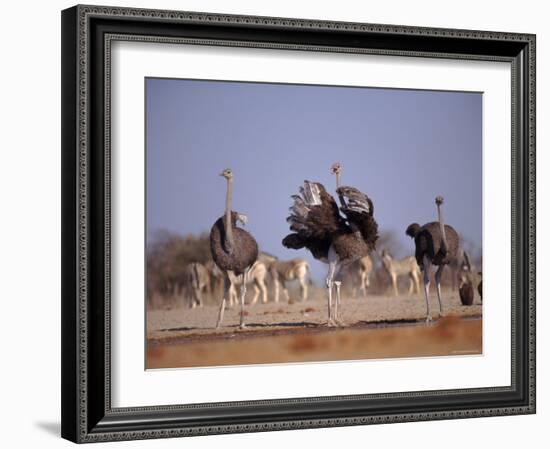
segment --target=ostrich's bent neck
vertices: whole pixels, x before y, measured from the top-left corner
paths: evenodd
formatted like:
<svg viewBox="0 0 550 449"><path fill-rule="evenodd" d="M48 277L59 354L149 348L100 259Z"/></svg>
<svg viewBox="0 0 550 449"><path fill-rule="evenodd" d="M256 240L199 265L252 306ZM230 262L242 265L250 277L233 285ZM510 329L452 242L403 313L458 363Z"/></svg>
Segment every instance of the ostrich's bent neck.
<svg viewBox="0 0 550 449"><path fill-rule="evenodd" d="M445 230L445 227L443 221L441 209L441 205L437 203L438 214L438 218L442 240L442 245L444 250L446 251L448 247L447 242Z"/></svg>
<svg viewBox="0 0 550 449"><path fill-rule="evenodd" d="M233 247L234 242L233 233L232 221L231 217L232 209L232 198L233 182L232 178L228 178L227 181L226 204L225 213L225 228L226 240L228 244L229 249Z"/></svg>

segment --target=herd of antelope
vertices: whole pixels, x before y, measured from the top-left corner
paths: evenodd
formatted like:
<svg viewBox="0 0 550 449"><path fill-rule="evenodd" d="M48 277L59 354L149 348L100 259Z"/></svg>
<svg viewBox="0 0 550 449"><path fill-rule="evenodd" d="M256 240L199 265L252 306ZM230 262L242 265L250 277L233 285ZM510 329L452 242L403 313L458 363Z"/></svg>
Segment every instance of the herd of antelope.
<svg viewBox="0 0 550 449"><path fill-rule="evenodd" d="M289 301L288 283L296 280L299 284L301 293L300 297L302 301L307 300L310 281L309 272L309 265L306 260L299 258L282 261L267 253L260 253L257 260L253 264L248 271L246 277L236 276L231 272L227 274L231 281L228 292L228 302L230 306L237 305L237 288L242 286L243 278L247 286L253 286L253 295L248 304L256 304L260 298L262 303L269 302L268 284L271 288L271 301L279 302L282 290L285 301ZM224 274L212 261L205 264L194 262L186 266L182 299L192 308L203 305L205 296L223 292L224 280Z"/></svg>
<svg viewBox="0 0 550 449"><path fill-rule="evenodd" d="M309 262L299 257L289 260L281 260L267 253L262 252L247 274L246 283L253 288L252 296L248 298L248 303L254 306L260 299L263 304L270 302L290 301L289 284L294 283L298 285L300 293L299 300L303 302L308 299L308 288L311 283ZM204 263L194 262L187 265L180 298L183 304L191 308L204 306L206 296L216 296L223 289L224 275L213 262ZM400 296L399 286L399 278L407 278L409 283L407 295L420 294L421 271L413 255L396 260L386 249L375 253L379 262L379 267L388 283L387 290L395 296ZM350 293L353 298L361 297L366 299L375 269L372 255L367 255L349 267L347 273L351 281ZM451 280L452 290L459 289L470 280L473 285L479 276L471 264L465 251L451 263ZM241 279L230 274L233 278L228 297L229 306L238 306L238 301L236 287L240 286Z"/></svg>

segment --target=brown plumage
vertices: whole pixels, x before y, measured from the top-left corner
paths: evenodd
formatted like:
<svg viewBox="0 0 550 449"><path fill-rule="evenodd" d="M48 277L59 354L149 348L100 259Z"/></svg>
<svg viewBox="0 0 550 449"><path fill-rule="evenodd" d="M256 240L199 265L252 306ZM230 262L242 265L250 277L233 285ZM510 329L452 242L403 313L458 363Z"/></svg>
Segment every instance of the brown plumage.
<svg viewBox="0 0 550 449"><path fill-rule="evenodd" d="M410 225L407 229L406 234L415 240L415 255L418 265L422 269L425 255L433 265L446 265L450 263L456 255L459 245L459 237L455 230L450 225L445 225L445 233L447 242L447 246L443 245L442 233L439 222L430 222L421 227L415 223Z"/></svg>
<svg viewBox="0 0 550 449"><path fill-rule="evenodd" d="M480 280L480 281L477 288L478 290L478 292L480 296L480 300L482 300L482 280ZM481 273L478 274L481 276Z"/></svg>
<svg viewBox="0 0 550 449"><path fill-rule="evenodd" d="M238 220L244 225L247 221L247 217L232 210L232 193L233 175L231 169L226 169L220 175L227 179L225 214L214 223L210 233L210 244L212 257L216 265L225 274L225 287L224 296L221 303L216 327L219 327L223 319L226 299L230 290L234 290L237 283L236 277L242 277L239 281L241 292L240 328L244 328L244 300L246 292L246 275L258 256L258 246L254 238L245 230L236 226Z"/></svg>
<svg viewBox="0 0 550 449"><path fill-rule="evenodd" d="M247 268L251 266L256 261L258 254L258 247L257 243L252 235L243 229L236 226L239 215L236 211L231 211L231 223L233 227L235 251L226 251L225 247L227 238L224 225L225 217L220 217L214 224L211 229L210 236L210 244L212 257L217 266L224 272L231 271L238 276L243 274Z"/></svg>
<svg viewBox="0 0 550 449"><path fill-rule="evenodd" d="M474 292L473 288L472 283L468 281L469 282L464 282L459 288L459 294L461 302L463 305L467 305L469 306L473 304L474 296Z"/></svg>
<svg viewBox="0 0 550 449"><path fill-rule="evenodd" d="M338 322L338 305L340 301L340 281L333 282L335 277L339 279L340 273L342 268L367 255L375 248L375 244L378 237L378 227L373 215L373 203L366 195L354 187L344 186L339 186L340 164L334 164L331 172L337 176L337 192L341 206L339 207L334 199L326 190L322 184L316 182L304 181L304 185L300 189L300 195L293 195L294 203L290 209L292 213L287 219L293 232L285 237L282 242L285 247L293 249L307 248L315 258L329 264L329 271L327 277L328 301L328 325L333 325ZM336 287L335 319L332 318L332 289L333 283Z"/></svg>
<svg viewBox="0 0 550 449"><path fill-rule="evenodd" d="M326 190L322 184L306 181L301 191L303 196L293 195L294 204L291 208L292 214L286 219L290 224L290 229L295 232L286 236L283 240L283 245L288 248L295 249L307 248L315 258L324 262L328 262L329 250L332 246L337 255L340 262L348 264L369 254L374 248L378 235L377 224L373 217L373 210L372 201L361 192L353 187L340 187L337 191L344 204L339 208L335 200ZM309 195L313 191L314 198ZM345 214L344 218L340 213ZM314 197L319 199L317 202Z"/></svg>
<svg viewBox="0 0 550 449"><path fill-rule="evenodd" d="M448 225L444 225L442 216L441 207L443 203L443 198L439 195L435 200L438 212L438 221L428 223L421 227L417 222L409 225L406 230L406 234L414 239L415 247L415 255L417 262L423 273L426 304L426 322L431 321L429 298L429 271L432 264L438 266L435 277L439 304L440 316L442 313L441 290L441 277L444 266L449 264L457 255L459 247L459 237L454 228Z"/></svg>

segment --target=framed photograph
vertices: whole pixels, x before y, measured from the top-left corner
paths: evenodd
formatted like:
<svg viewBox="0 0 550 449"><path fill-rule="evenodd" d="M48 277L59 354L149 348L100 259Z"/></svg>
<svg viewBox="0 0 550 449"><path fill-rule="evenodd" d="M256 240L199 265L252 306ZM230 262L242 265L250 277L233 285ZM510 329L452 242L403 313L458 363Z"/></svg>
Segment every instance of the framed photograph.
<svg viewBox="0 0 550 449"><path fill-rule="evenodd" d="M78 5L62 12L62 436L77 443L535 413L535 35L524 34Z"/></svg>

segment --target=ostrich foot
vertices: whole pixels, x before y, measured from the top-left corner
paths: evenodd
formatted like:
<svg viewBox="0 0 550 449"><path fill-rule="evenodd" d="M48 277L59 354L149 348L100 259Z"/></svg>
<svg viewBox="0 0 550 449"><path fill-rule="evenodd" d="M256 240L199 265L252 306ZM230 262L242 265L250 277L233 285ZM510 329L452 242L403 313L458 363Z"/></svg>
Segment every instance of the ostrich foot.
<svg viewBox="0 0 550 449"><path fill-rule="evenodd" d="M241 329L246 329L247 327L245 323L240 323L239 328L239 329L243 330Z"/></svg>
<svg viewBox="0 0 550 449"><path fill-rule="evenodd" d="M338 318L336 319L335 320L336 324L341 327L343 327L347 326L347 323L344 321Z"/></svg>
<svg viewBox="0 0 550 449"><path fill-rule="evenodd" d="M333 318L329 318L327 321L326 326L329 327L338 327L339 325Z"/></svg>
<svg viewBox="0 0 550 449"><path fill-rule="evenodd" d="M431 316L429 314L426 318L425 323L426 321L426 325L428 325L432 324L433 320Z"/></svg>

